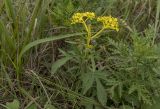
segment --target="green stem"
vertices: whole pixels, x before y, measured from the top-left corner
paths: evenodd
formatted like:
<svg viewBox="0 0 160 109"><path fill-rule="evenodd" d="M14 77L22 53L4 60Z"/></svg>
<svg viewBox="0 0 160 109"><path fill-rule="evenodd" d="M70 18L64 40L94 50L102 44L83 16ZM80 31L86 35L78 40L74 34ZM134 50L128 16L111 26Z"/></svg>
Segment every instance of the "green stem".
<svg viewBox="0 0 160 109"><path fill-rule="evenodd" d="M91 37L91 39L97 38L97 36L101 33L102 33L105 28L103 26L103 28L96 33L96 34Z"/></svg>
<svg viewBox="0 0 160 109"><path fill-rule="evenodd" d="M86 38L87 44L86 45L88 49L90 46L91 34L91 26L89 25L88 27L85 21L83 21L83 25L84 25L86 32L87 30L87 34Z"/></svg>
<svg viewBox="0 0 160 109"><path fill-rule="evenodd" d="M88 28L88 32L87 41L87 47L91 46L90 45L91 37L91 26L89 24Z"/></svg>
<svg viewBox="0 0 160 109"><path fill-rule="evenodd" d="M88 34L89 28L88 30L88 26L87 26L85 21L84 20L82 24L84 25L84 26Z"/></svg>

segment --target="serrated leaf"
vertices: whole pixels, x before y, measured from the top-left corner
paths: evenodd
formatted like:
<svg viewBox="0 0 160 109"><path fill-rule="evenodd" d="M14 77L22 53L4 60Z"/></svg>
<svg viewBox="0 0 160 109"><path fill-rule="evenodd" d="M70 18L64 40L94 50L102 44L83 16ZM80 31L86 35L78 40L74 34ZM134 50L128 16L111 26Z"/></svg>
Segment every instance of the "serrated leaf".
<svg viewBox="0 0 160 109"><path fill-rule="evenodd" d="M56 73L58 69L64 65L65 63L71 59L73 58L71 56L67 56L67 57L62 58L58 60L54 63L52 65L51 71L52 75Z"/></svg>
<svg viewBox="0 0 160 109"><path fill-rule="evenodd" d="M97 89L97 97L99 102L104 106L106 105L107 101L107 95L105 89L101 83L98 79L96 79Z"/></svg>
<svg viewBox="0 0 160 109"><path fill-rule="evenodd" d="M72 12L74 8L73 2L70 0L69 0L66 8L67 12Z"/></svg>
<svg viewBox="0 0 160 109"><path fill-rule="evenodd" d="M14 102L8 102L6 103L6 107L8 107L8 109L19 109L19 101L17 100L12 101Z"/></svg>

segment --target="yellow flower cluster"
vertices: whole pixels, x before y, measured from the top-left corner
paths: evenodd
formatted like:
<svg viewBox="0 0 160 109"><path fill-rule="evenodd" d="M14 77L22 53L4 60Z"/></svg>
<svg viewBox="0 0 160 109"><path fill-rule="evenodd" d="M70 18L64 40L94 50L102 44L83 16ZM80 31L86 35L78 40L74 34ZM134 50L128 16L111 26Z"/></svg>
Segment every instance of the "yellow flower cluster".
<svg viewBox="0 0 160 109"><path fill-rule="evenodd" d="M95 13L91 12L86 12L82 13L76 13L72 16L71 21L72 21L71 24L81 23L84 27L87 33L86 38L86 48L91 48L94 46L91 43L92 40L99 37L100 34L106 29L110 29L114 30L119 31L119 28L118 19L111 16L103 16L99 17L96 18L95 16ZM91 24L88 24L87 20L90 19L90 20L94 19L94 18L98 19L97 20L98 22L102 22L103 25L101 29L94 34L92 34L91 29Z"/></svg>
<svg viewBox="0 0 160 109"><path fill-rule="evenodd" d="M103 17L98 17L97 20L98 21L103 23L103 27L106 29L112 29L118 31L119 31L118 20L118 19L111 16L101 16Z"/></svg>
<svg viewBox="0 0 160 109"><path fill-rule="evenodd" d="M95 13L91 12L87 12L83 13L75 13L72 17L71 22L72 20L72 24L79 23L83 23L84 22L84 18L88 19L86 18L93 20L91 19L95 18Z"/></svg>

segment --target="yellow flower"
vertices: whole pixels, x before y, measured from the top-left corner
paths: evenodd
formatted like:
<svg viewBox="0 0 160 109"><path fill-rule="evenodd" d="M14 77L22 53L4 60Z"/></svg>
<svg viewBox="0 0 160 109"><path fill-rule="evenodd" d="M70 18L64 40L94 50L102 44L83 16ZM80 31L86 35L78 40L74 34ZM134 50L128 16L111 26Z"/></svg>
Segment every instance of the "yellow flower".
<svg viewBox="0 0 160 109"><path fill-rule="evenodd" d="M95 19L95 13L91 12L87 12L83 13L83 16L92 20L94 17Z"/></svg>
<svg viewBox="0 0 160 109"><path fill-rule="evenodd" d="M72 16L71 21L72 23L71 24L79 23L83 23L85 19L88 19L86 18L93 20L91 19L95 18L95 13L91 12L87 12L83 13L76 13Z"/></svg>
<svg viewBox="0 0 160 109"><path fill-rule="evenodd" d="M119 31L119 28L118 19L111 16L101 16L103 17L98 17L97 20L98 21L103 23L103 27L106 29L112 29L118 31Z"/></svg>
<svg viewBox="0 0 160 109"><path fill-rule="evenodd" d="M88 24L87 21L89 19L91 20L95 18L95 13L91 12L86 12L82 13L77 13L73 14L72 18L71 19L71 24L81 23L84 27L87 33L86 38L86 48L91 48L94 46L91 44L91 40L92 40L99 37L100 33L101 33L105 30L103 29L110 29L114 30L119 31L119 28L118 19L111 16L105 16L97 17L97 21L101 22L103 25L103 27L93 35L92 36L91 28L91 24Z"/></svg>

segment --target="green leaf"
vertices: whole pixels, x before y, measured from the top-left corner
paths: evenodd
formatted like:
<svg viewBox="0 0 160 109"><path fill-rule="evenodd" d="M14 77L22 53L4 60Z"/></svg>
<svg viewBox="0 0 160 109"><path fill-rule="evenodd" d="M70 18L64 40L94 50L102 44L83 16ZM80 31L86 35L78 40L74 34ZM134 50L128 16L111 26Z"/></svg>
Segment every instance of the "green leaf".
<svg viewBox="0 0 160 109"><path fill-rule="evenodd" d="M26 40L27 42L29 38L30 39L32 31L33 31L35 20L37 18L38 14L39 10L40 11L43 1L44 0L36 0L35 8L34 8L31 18L29 26L29 30L27 36L27 40Z"/></svg>
<svg viewBox="0 0 160 109"><path fill-rule="evenodd" d="M31 104L28 108L25 109L37 109L37 106L35 104Z"/></svg>
<svg viewBox="0 0 160 109"><path fill-rule="evenodd" d="M69 0L67 6L66 5L66 10L69 12L73 12L74 8L74 6L72 0Z"/></svg>
<svg viewBox="0 0 160 109"><path fill-rule="evenodd" d="M122 105L124 106L120 106L120 109L135 109L131 107L132 106L126 105Z"/></svg>
<svg viewBox="0 0 160 109"><path fill-rule="evenodd" d="M58 109L56 107L50 104L46 104L45 107L45 109Z"/></svg>
<svg viewBox="0 0 160 109"><path fill-rule="evenodd" d="M123 85L121 82L118 86L119 97L121 98L122 97Z"/></svg>
<svg viewBox="0 0 160 109"><path fill-rule="evenodd" d="M133 92L137 91L137 86L135 85L131 85L131 87L129 89L128 94L132 94Z"/></svg>
<svg viewBox="0 0 160 109"><path fill-rule="evenodd" d="M72 34L63 35L55 36L54 38L54 36L47 38L36 40L26 45L21 51L19 55L19 57L18 61L20 62L23 55L23 54L31 48L38 45L38 44L45 43L50 41L54 41L62 39L71 37L85 34L83 33L76 33Z"/></svg>
<svg viewBox="0 0 160 109"><path fill-rule="evenodd" d="M14 9L12 4L12 0L4 0L5 2L6 11L9 18L13 20L14 22L15 20L15 14L13 9Z"/></svg>
<svg viewBox="0 0 160 109"><path fill-rule="evenodd" d="M96 79L97 87L97 97L100 103L104 106L106 106L107 100L107 95L105 90L103 86L99 80L100 79Z"/></svg>
<svg viewBox="0 0 160 109"><path fill-rule="evenodd" d="M3 49L5 46L5 50L6 52L9 48L9 51L11 48L12 52L13 53L16 48L15 44L16 46L15 41L13 38L14 37L11 37L8 33L7 28L5 26L4 22L0 20L0 40L2 41L2 45L4 46ZM7 42L7 46L4 45L6 44Z"/></svg>
<svg viewBox="0 0 160 109"><path fill-rule="evenodd" d="M57 70L61 67L68 61L73 58L70 56L66 56L68 57L65 57L61 59L58 60L52 64L51 73L54 74L55 74Z"/></svg>
<svg viewBox="0 0 160 109"><path fill-rule="evenodd" d="M101 107L95 106L95 109L104 109Z"/></svg>
<svg viewBox="0 0 160 109"><path fill-rule="evenodd" d="M93 106L93 104L87 104L86 106L85 104L85 109L94 109Z"/></svg>
<svg viewBox="0 0 160 109"><path fill-rule="evenodd" d="M94 75L95 75L96 78L98 78L102 80L106 80L107 78L107 72L104 72L100 70L96 70Z"/></svg>
<svg viewBox="0 0 160 109"><path fill-rule="evenodd" d="M128 94L124 96L125 101L127 101L129 103L135 105L133 106L137 106L141 105L141 103L138 99L137 94L133 94L129 95Z"/></svg>
<svg viewBox="0 0 160 109"><path fill-rule="evenodd" d="M14 102L8 102L6 103L6 107L9 109L19 109L19 101L17 100L12 101Z"/></svg>
<svg viewBox="0 0 160 109"><path fill-rule="evenodd" d="M3 0L5 1L4 4L5 2L6 12L7 14L9 19L10 19L11 22L13 22L12 27L14 33L14 37L15 35L16 37L18 32L17 31L18 27L17 29L18 23L18 19L17 21L16 16L15 9L13 4L13 0Z"/></svg>
<svg viewBox="0 0 160 109"><path fill-rule="evenodd" d="M87 94L86 93L92 86L94 81L94 77L93 73L87 73L82 76L83 85L82 86L83 90L83 94Z"/></svg>
<svg viewBox="0 0 160 109"><path fill-rule="evenodd" d="M158 97L153 98L155 99L155 103L151 105L147 104L143 104L142 107L142 109L160 109L160 98Z"/></svg>
<svg viewBox="0 0 160 109"><path fill-rule="evenodd" d="M1 14L3 9L4 3L4 1L2 0L0 0L1 4L0 5L0 16Z"/></svg>

